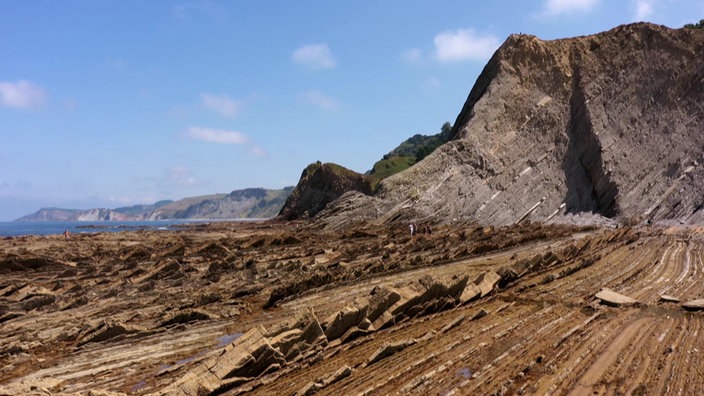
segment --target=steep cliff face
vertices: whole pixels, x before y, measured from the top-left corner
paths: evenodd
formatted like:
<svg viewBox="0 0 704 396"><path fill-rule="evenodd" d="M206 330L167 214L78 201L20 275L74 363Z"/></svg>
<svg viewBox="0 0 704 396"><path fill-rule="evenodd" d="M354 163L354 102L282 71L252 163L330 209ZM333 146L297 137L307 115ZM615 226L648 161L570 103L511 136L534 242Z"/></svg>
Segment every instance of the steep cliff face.
<svg viewBox="0 0 704 396"><path fill-rule="evenodd" d="M424 221L446 222L465 220L502 225L524 220L547 221L572 214L590 213L608 218L693 221L702 217L699 212L704 205L703 167L704 143L704 30L681 29L641 23L622 26L600 34L546 42L530 35L511 35L497 51L481 73L454 125L452 140L409 169L382 181L375 196L348 194L320 214L320 220L333 227L354 218L366 221Z"/></svg>
<svg viewBox="0 0 704 396"><path fill-rule="evenodd" d="M356 191L366 194L371 194L374 186L375 179L371 176L360 174L335 164L328 163L324 164L318 161L305 168L297 185L286 201L279 215L283 219L295 219L312 217L325 208L327 204L335 200L348 191Z"/></svg>

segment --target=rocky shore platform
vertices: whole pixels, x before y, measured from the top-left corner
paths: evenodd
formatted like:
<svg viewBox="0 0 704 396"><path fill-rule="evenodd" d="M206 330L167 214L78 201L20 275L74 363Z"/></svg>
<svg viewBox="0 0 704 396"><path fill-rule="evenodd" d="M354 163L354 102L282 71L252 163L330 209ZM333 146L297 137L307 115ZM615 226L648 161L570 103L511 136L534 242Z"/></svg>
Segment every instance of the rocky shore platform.
<svg viewBox="0 0 704 396"><path fill-rule="evenodd" d="M700 228L631 227L605 228L530 224L496 227L461 224L437 226L429 233L410 236L407 225L370 226L336 231L321 230L308 223L201 224L175 231L132 231L75 235L67 241L61 235L0 238L0 394L160 395L255 394L270 395L511 394L678 394L704 388L704 316L699 311L704 293L704 234Z"/></svg>

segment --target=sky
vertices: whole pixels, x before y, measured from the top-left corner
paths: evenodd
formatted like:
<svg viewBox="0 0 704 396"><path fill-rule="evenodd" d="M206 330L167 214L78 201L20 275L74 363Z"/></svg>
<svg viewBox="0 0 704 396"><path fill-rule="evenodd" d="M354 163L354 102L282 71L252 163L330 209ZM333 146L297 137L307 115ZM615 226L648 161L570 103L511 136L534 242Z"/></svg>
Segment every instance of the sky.
<svg viewBox="0 0 704 396"><path fill-rule="evenodd" d="M485 63L511 33L527 33L546 40L601 32L626 23L646 21L677 28L704 18L704 0L505 0L483 1L451 0L368 0L346 1L314 0L175 0L0 0L0 221L9 221L44 207L83 209L98 207L113 208L256 187L276 189L296 185L305 166L316 161L333 162L361 173L412 134L436 134L444 122L454 122Z"/></svg>

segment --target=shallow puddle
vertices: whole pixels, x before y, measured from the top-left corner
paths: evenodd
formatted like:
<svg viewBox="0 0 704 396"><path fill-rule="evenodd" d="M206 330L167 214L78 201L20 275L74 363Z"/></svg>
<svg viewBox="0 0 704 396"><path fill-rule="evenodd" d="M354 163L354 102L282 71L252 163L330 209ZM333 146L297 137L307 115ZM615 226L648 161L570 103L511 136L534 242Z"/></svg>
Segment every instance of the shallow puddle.
<svg viewBox="0 0 704 396"><path fill-rule="evenodd" d="M231 334L226 334L217 338L218 342L218 343L215 348L221 348L231 343L242 335L244 333L235 333Z"/></svg>

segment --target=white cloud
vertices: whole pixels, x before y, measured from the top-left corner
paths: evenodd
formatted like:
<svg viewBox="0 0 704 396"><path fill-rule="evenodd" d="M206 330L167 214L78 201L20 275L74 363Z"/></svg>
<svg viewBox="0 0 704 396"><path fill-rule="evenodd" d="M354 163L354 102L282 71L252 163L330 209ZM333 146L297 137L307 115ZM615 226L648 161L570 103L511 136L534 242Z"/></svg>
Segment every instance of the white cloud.
<svg viewBox="0 0 704 396"><path fill-rule="evenodd" d="M500 45L499 40L494 36L489 34L483 35L477 33L472 29L462 29L464 30L446 31L435 36L434 41L437 59L443 62L451 61L470 60L487 60Z"/></svg>
<svg viewBox="0 0 704 396"><path fill-rule="evenodd" d="M246 135L236 131L232 131L197 127L190 127L186 133L189 138L215 143L232 144L245 144L249 142L249 139Z"/></svg>
<svg viewBox="0 0 704 396"><path fill-rule="evenodd" d="M543 6L543 15L552 16L563 14L568 14L579 11L584 12L591 10L598 5L601 0L546 0Z"/></svg>
<svg viewBox="0 0 704 396"><path fill-rule="evenodd" d="M635 13L633 19L635 21L644 21L648 19L652 16L654 12L653 5L653 0L637 0L635 3Z"/></svg>
<svg viewBox="0 0 704 396"><path fill-rule="evenodd" d="M202 94L201 97L201 102L203 106L219 114L227 116L234 116L238 115L242 106L242 101L236 101L226 95Z"/></svg>
<svg viewBox="0 0 704 396"><path fill-rule="evenodd" d="M407 50L401 55L401 59L406 62L412 64L420 62L422 58L422 52L420 49L414 48L412 49Z"/></svg>
<svg viewBox="0 0 704 396"><path fill-rule="evenodd" d="M197 127L189 127L185 134L189 138L214 143L243 145L247 147L250 154L259 157L268 157L268 151L254 144L247 135L236 131ZM196 184L195 180L186 176L191 172L183 167L174 167L169 170L171 176L170 178L173 182L178 180L180 185L191 185Z"/></svg>
<svg viewBox="0 0 704 396"><path fill-rule="evenodd" d="M268 157L268 152L264 149L260 147L255 145L250 147L249 152L253 155L259 157Z"/></svg>
<svg viewBox="0 0 704 396"><path fill-rule="evenodd" d="M311 104L316 107L326 110L334 110L340 107L339 103L335 99L325 95L321 91L315 90L312 90L300 93L298 97L300 101Z"/></svg>
<svg viewBox="0 0 704 396"><path fill-rule="evenodd" d="M335 67L336 62L327 44L312 44L310 45L306 45L299 48L294 51L292 57L293 61L312 69L331 69Z"/></svg>
<svg viewBox="0 0 704 396"><path fill-rule="evenodd" d="M45 103L46 99L46 95L43 89L39 86L29 81L23 80L15 82L0 82L0 104L9 107L21 108L26 109L39 107Z"/></svg>

